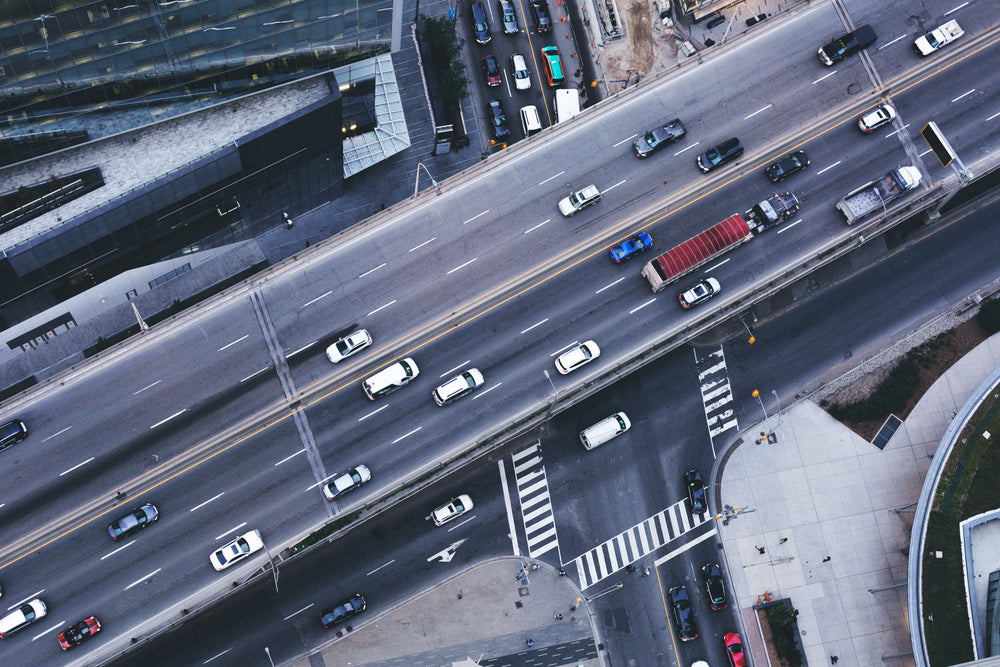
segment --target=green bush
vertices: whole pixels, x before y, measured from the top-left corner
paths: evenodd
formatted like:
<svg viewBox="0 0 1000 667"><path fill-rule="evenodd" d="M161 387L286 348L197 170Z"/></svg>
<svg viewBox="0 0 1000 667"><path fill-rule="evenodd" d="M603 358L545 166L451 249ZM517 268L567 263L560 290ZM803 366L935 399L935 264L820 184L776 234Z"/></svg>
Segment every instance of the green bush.
<svg viewBox="0 0 1000 667"><path fill-rule="evenodd" d="M770 627L772 635L772 647L779 658L791 667L799 667L803 664L796 640L797 627L795 610L788 599L780 601L776 604L764 608Z"/></svg>
<svg viewBox="0 0 1000 667"><path fill-rule="evenodd" d="M422 35L427 40L432 56L434 69L438 76L438 88L435 96L444 104L448 106L455 105L468 94L468 81L460 47L455 34L455 22L443 16L434 18L421 15L423 26Z"/></svg>
<svg viewBox="0 0 1000 667"><path fill-rule="evenodd" d="M994 334L1000 332L1000 299L990 299L981 305L980 309L977 315L977 319L988 335L992 336Z"/></svg>
<svg viewBox="0 0 1000 667"><path fill-rule="evenodd" d="M860 422L887 416L891 413L903 411L912 396L919 378L920 370L917 362L912 355L907 355L896 366L867 400L841 405L832 406L829 410L830 415L840 421Z"/></svg>

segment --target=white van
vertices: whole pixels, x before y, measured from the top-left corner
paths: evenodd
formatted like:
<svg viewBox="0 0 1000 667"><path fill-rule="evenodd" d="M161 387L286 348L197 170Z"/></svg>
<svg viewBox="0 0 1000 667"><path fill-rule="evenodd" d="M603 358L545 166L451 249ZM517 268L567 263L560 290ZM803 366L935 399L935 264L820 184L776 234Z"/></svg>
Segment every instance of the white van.
<svg viewBox="0 0 1000 667"><path fill-rule="evenodd" d="M631 426L630 420L624 412L620 412L608 417L580 432L579 437L585 448L589 450L601 445L626 432Z"/></svg>
<svg viewBox="0 0 1000 667"><path fill-rule="evenodd" d="M557 122L566 121L580 113L580 97L578 91L571 89L558 89L555 91L554 104Z"/></svg>
<svg viewBox="0 0 1000 667"><path fill-rule="evenodd" d="M542 127L538 111L535 105L529 105L520 108L520 115L523 133L525 137L529 137L541 131Z"/></svg>
<svg viewBox="0 0 1000 667"><path fill-rule="evenodd" d="M12 611L2 618L0 618L0 638L4 638L13 633L46 616L47 612L46 606L41 600L36 598L24 604Z"/></svg>
<svg viewBox="0 0 1000 667"><path fill-rule="evenodd" d="M404 386L414 379L419 375L419 370L412 358L406 358L392 364L384 369L366 379L362 383L363 389L370 400L374 400L390 393Z"/></svg>

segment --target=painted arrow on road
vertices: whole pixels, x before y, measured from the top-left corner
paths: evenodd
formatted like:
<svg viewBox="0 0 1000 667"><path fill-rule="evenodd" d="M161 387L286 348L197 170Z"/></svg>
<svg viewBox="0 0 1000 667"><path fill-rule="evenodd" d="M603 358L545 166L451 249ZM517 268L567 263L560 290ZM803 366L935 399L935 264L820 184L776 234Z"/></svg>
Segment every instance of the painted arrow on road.
<svg viewBox="0 0 1000 667"><path fill-rule="evenodd" d="M460 540L460 541L453 543L444 550L433 555L426 560L430 562L437 559L444 563L450 562L458 548L461 545L467 540L465 539Z"/></svg>

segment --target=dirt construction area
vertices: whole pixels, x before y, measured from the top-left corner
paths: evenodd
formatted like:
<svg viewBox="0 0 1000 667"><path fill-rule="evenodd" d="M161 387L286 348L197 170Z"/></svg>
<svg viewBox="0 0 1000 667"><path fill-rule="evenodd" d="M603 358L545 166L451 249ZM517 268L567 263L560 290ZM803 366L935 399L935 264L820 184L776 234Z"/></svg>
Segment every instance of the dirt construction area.
<svg viewBox="0 0 1000 667"><path fill-rule="evenodd" d="M625 85L627 79L631 85L635 83L637 75L642 78L663 71L676 64L678 56L677 40L673 29L667 29L662 25L656 3L642 0L621 0L618 6L625 19L624 38L607 42L602 50L602 64L609 87L609 93L619 92Z"/></svg>

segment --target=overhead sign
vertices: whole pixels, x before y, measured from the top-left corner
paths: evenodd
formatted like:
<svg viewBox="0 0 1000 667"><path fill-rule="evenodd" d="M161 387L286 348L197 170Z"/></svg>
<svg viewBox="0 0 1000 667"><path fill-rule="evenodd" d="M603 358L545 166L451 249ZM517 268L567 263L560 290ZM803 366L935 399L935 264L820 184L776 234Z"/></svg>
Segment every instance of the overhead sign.
<svg viewBox="0 0 1000 667"><path fill-rule="evenodd" d="M948 166L952 161L956 159L956 154L934 121L927 123L921 131L921 134L928 144L943 166Z"/></svg>

